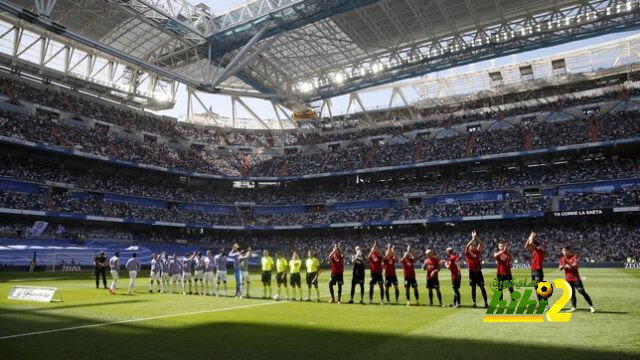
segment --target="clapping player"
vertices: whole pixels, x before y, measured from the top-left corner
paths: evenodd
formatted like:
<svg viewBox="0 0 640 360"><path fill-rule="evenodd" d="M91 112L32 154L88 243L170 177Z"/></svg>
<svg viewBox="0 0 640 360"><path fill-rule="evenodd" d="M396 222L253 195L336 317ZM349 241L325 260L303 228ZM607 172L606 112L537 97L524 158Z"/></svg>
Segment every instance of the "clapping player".
<svg viewBox="0 0 640 360"><path fill-rule="evenodd" d="M459 258L453 249L450 247L446 249L448 259L445 262L446 267L450 270L452 282L452 286L454 294L453 302L451 306L456 308L460 307L461 303L461 296L459 290L461 283L461 275L460 268L459 264L460 262Z"/></svg>
<svg viewBox="0 0 640 360"><path fill-rule="evenodd" d="M410 244L408 245L406 251L403 256L401 260L403 271L405 291L406 292L407 306L411 305L410 296L410 288L413 288L414 292L415 300L416 305L419 305L419 295L415 272L415 258L412 253Z"/></svg>
<svg viewBox="0 0 640 360"><path fill-rule="evenodd" d="M592 313L596 312L591 299L584 289L584 287L579 274L578 267L578 257L574 254L569 246L564 246L562 250L562 256L559 262L559 269L565 271L565 280L570 284L572 291L572 295L571 299L572 307L569 312L575 311L577 307L576 291L580 293L587 302Z"/></svg>
<svg viewBox="0 0 640 360"><path fill-rule="evenodd" d="M536 285L543 281L544 281L543 266L544 259L545 253L540 244L537 238L536 232L532 230L525 244L525 249L531 253L530 265L531 269L531 275L532 279L536 281ZM539 303L542 299L543 300L541 296L537 294L538 299Z"/></svg>
<svg viewBox="0 0 640 360"><path fill-rule="evenodd" d="M343 282L344 262L344 255L341 250L339 243L334 244L332 251L329 256L331 264L331 275L329 285L330 292L331 296L330 303L335 303L336 301L334 294L334 287L337 283L338 289L338 298L337 303L341 302L342 289L344 281Z"/></svg>
<svg viewBox="0 0 640 360"><path fill-rule="evenodd" d="M370 264L370 273L371 271L369 286L370 284L369 299L369 303L372 304L373 300L374 289L376 284L379 286L380 292L380 304L383 305L384 303L384 297L383 278L382 274L383 268L383 256L379 249L378 243L375 242L370 251L368 256L368 260Z"/></svg>
<svg viewBox="0 0 640 360"><path fill-rule="evenodd" d="M471 288L472 307L476 308L476 287L480 287L481 292L486 308L488 307L487 293L484 284L484 279L481 266L481 257L484 250L484 243L478 238L475 230L473 230L471 239L465 248L465 258L469 272L469 280Z"/></svg>
<svg viewBox="0 0 640 360"><path fill-rule="evenodd" d="M392 285L395 290L395 301L398 305L399 298L399 294L398 283L395 266L397 259L395 255L395 247L389 244L387 248L383 259L385 271L385 292L387 304L390 304L390 299L389 290Z"/></svg>
<svg viewBox="0 0 640 360"><path fill-rule="evenodd" d="M511 272L511 264L512 256L508 249L508 245L505 241L501 241L498 245L498 251L494 253L494 257L496 261L497 271L497 278L499 282L498 289L500 292L500 300L504 299L503 298L502 293L503 292L505 283L510 283L513 279ZM513 286L508 286L509 293L513 293L514 289Z"/></svg>
<svg viewBox="0 0 640 360"><path fill-rule="evenodd" d="M423 269L426 270L426 274L427 282L426 287L428 288L429 296L429 306L433 306L433 289L435 289L440 306L443 306L441 293L439 287L439 279L440 259L434 255L432 250L428 249L425 252L426 258L424 262Z"/></svg>

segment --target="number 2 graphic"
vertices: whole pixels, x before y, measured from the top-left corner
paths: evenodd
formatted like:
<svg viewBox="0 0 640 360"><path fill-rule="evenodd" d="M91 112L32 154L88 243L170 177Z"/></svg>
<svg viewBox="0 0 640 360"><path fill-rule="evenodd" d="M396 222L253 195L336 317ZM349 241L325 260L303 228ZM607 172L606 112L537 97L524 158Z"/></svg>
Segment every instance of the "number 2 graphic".
<svg viewBox="0 0 640 360"><path fill-rule="evenodd" d="M559 313L559 311L563 309L564 305L572 298L572 288L566 280L562 279L555 279L554 282L556 288L560 288L563 290L563 294L561 296L551 307L546 314L547 320L550 322L569 322L571 317L572 313Z"/></svg>

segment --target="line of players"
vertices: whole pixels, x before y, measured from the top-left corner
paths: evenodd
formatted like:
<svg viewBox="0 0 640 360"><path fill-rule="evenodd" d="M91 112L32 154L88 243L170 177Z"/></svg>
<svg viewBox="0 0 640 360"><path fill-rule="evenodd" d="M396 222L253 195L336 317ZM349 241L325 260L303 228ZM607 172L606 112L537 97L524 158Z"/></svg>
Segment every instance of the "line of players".
<svg viewBox="0 0 640 360"><path fill-rule="evenodd" d="M247 297L250 297L250 281L248 263L247 259L251 256L252 252L250 247L244 251L240 251L238 244L234 244L227 255L222 248L219 253L214 255L209 249L204 257L200 252L188 253L181 259L175 254L170 256L165 252L159 255L153 254L151 262L150 284L149 293L153 292L154 282L156 283L158 292L167 293L175 293L205 295L227 296L227 262L232 261L236 286L235 297L243 298L243 286L246 290ZM129 283L128 294L135 293L137 275L140 270L140 265L135 252L124 266L129 275ZM112 278L112 282L109 288L109 292L115 295L119 278L120 266L119 252L115 252L113 257L109 258L109 265ZM223 292L219 291L221 283L223 287ZM214 290L214 281L217 285Z"/></svg>
<svg viewBox="0 0 640 360"><path fill-rule="evenodd" d="M151 276L149 292L153 292L153 282L157 283L158 292L169 292L169 284L173 284L172 293L192 294L192 282L195 288L195 295L220 295L220 284L224 285L224 296L227 296L227 260L232 261L236 286L235 297L243 298L243 286L246 291L246 297L250 297L250 279L247 259L253 255L250 247L241 252L239 244L234 244L231 251L226 256L223 249L214 256L210 250L203 257L199 252L188 254L181 260L175 255L169 256L165 253L159 256L153 255L151 263ZM380 290L380 304L391 304L390 291L392 287L395 294L395 304L399 303L399 291L396 267L397 259L394 246L388 245L383 253L376 241L365 259L361 247L356 246L352 259L353 271L349 303L354 303L356 288L360 287L360 303L365 304L365 270L367 263L370 269L369 292L369 303L372 304L376 285ZM276 269L277 294L274 298L279 299L284 289L287 300L303 300L301 276L302 260L296 250L288 261L281 252L277 252L275 261L265 249L261 258L263 298L272 298L272 271ZM469 282L471 287L472 307L476 307L476 291L479 287L486 308L488 303L481 263L484 245L474 230L465 248L465 259L469 272ZM584 289L578 270L578 259L569 246L564 246L558 268L565 271L565 279L573 290L571 311L575 311L577 304L576 291L582 295L589 305L591 312L595 312L591 299ZM333 248L329 256L331 268L329 287L331 298L329 303L340 303L342 299L344 264L344 254L338 242ZM439 283L440 259L430 248L424 252L426 257L422 268L426 271L426 285L429 295L429 306L433 305L434 290L440 306L444 306ZM415 269L416 257L409 245L400 260L402 268L407 306L411 304L411 289L413 289L415 305L420 305ZM535 232L531 232L524 245L531 254L530 262L532 279L537 283L544 281L543 266L545 255ZM493 256L496 262L498 290L502 292L504 282L513 280L511 269L512 256L506 242L502 240ZM313 288L316 294L316 301L321 302L318 281L321 270L320 263L313 251L309 250L305 261L307 293L306 301L311 301ZM452 248L447 248L444 266L450 271L454 296L451 307L461 307L460 287L462 278L460 268L460 259ZM135 253L125 266L130 276L129 293L135 292L135 282L140 266ZM119 271L119 255L117 251L109 261L113 281L109 291L115 295ZM217 285L214 293L214 272ZM515 290L511 287L507 287L510 293ZM337 285L337 298L335 290Z"/></svg>

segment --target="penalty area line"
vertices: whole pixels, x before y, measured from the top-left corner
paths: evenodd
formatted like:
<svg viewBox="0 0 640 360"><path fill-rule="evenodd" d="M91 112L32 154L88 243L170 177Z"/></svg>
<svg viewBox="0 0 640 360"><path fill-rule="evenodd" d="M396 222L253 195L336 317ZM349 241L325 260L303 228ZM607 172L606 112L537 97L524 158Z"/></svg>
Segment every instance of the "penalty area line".
<svg viewBox="0 0 640 360"><path fill-rule="evenodd" d="M189 312L174 314L169 314L133 319L129 319L109 322L85 325L63 328L39 331L35 332L17 334L4 336L0 336L0 340L10 339L29 336L60 332L99 327L122 324L155 320L159 319L183 316L188 316L201 314L221 312L242 309L286 303L288 301L280 301L278 302L269 302L222 308Z"/></svg>

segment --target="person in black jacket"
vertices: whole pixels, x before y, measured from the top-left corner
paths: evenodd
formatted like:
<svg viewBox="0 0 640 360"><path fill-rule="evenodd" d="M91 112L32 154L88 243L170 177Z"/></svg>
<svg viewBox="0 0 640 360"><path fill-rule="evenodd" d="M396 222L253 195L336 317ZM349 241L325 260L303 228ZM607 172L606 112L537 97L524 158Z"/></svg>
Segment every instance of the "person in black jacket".
<svg viewBox="0 0 640 360"><path fill-rule="evenodd" d="M106 275L107 259L105 255L104 251L102 251L94 257L94 271L96 279L96 288L99 288L99 282L100 274L102 277L103 286L106 290L107 288Z"/></svg>
<svg viewBox="0 0 640 360"><path fill-rule="evenodd" d="M352 257L353 271L351 286L351 298L349 302L350 304L354 303L355 288L359 283L361 296L360 304L364 304L364 291L365 273L366 259L363 257L361 249L359 246L355 246L356 254Z"/></svg>

